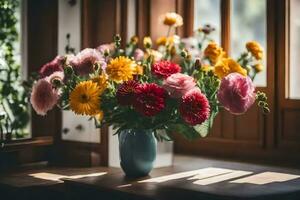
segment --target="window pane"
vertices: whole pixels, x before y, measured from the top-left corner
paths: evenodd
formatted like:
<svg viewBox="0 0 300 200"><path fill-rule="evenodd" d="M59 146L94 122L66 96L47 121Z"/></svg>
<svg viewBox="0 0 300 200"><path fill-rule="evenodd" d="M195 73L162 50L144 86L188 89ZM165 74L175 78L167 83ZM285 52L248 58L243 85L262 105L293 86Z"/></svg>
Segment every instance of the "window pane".
<svg viewBox="0 0 300 200"><path fill-rule="evenodd" d="M289 97L295 99L300 99L300 76L299 78L300 70L300 64L299 66L300 60L300 36L299 38L300 32L300 11L299 13L300 5L300 0L291 0L290 3L290 45L289 43L290 49L290 76L289 81L290 85L289 92Z"/></svg>
<svg viewBox="0 0 300 200"><path fill-rule="evenodd" d="M231 7L231 55L236 58L245 51L245 43L252 40L258 41L266 51L266 6L266 0L232 0ZM266 86L266 67L261 73L257 74L254 82L258 86ZM264 66L266 66L266 53L265 51L265 56L263 62Z"/></svg>
<svg viewBox="0 0 300 200"><path fill-rule="evenodd" d="M216 30L211 34L211 38L217 42L219 45L220 43L221 24L220 17L220 0L195 0L195 10L194 25L194 29L198 29L196 28L202 27L207 24L209 24L215 28Z"/></svg>

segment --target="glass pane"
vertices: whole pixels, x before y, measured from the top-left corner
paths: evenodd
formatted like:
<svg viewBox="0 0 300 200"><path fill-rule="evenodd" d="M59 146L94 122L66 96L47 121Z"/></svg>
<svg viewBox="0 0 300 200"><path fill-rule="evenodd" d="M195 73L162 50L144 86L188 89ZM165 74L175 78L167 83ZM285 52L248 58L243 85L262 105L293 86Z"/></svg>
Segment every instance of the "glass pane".
<svg viewBox="0 0 300 200"><path fill-rule="evenodd" d="M216 30L211 34L211 38L217 42L219 45L220 43L221 27L221 23L220 18L221 20L220 13L221 15L220 8L220 0L195 0L195 5L194 9L195 13L194 22L194 29L196 29L200 27L202 27L207 24L209 24L215 28Z"/></svg>
<svg viewBox="0 0 300 200"><path fill-rule="evenodd" d="M299 13L300 5L300 0L291 0L290 3L290 45L289 43L290 49L290 76L289 81L290 85L289 92L289 97L295 99L300 99L300 76L299 78L300 70L300 64L299 66L300 60L300 29L300 11Z"/></svg>
<svg viewBox="0 0 300 200"><path fill-rule="evenodd" d="M245 52L245 43L249 41L254 40L261 44L265 51L264 57L263 64L265 68L262 72L258 73L254 81L257 86L266 86L266 41L266 0L232 0L231 7L231 55L235 58L239 57L241 53Z"/></svg>

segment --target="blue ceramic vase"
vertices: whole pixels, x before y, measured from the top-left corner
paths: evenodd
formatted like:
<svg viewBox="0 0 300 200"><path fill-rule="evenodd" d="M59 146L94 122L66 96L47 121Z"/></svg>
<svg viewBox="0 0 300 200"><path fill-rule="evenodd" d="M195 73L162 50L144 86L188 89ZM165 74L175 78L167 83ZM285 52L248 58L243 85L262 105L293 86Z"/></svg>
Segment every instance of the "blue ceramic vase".
<svg viewBox="0 0 300 200"><path fill-rule="evenodd" d="M119 135L119 144L120 160L120 164L127 177L140 177L147 176L153 167L153 163L156 157L156 150L157 142L152 131L148 130L123 130Z"/></svg>

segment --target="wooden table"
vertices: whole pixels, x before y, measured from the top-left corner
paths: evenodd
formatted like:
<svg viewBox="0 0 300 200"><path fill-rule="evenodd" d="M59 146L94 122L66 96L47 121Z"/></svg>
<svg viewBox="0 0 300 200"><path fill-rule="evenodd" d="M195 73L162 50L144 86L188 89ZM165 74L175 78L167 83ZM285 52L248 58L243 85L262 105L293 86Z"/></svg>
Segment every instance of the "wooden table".
<svg viewBox="0 0 300 200"><path fill-rule="evenodd" d="M103 172L108 172L99 176L76 179L64 179L69 199L75 200L80 199L139 200L174 200L178 199L213 200L239 200L243 199L264 200L296 200L300 199L300 170L250 164L234 162L211 160L213 159L196 158L181 156L176 156L173 167L162 168L153 170L150 176L139 179L130 179L126 178L121 170L110 168L103 168Z"/></svg>

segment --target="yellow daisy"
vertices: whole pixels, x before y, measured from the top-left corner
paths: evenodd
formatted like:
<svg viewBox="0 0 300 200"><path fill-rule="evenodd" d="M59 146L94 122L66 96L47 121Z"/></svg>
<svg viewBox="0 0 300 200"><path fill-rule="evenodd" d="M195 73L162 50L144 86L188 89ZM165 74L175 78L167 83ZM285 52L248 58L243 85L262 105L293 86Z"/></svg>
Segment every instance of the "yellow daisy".
<svg viewBox="0 0 300 200"><path fill-rule="evenodd" d="M133 74L135 74L137 65L135 62L127 57L121 56L111 60L106 69L106 71L110 79L117 83L121 83L125 81L132 80L133 78Z"/></svg>
<svg viewBox="0 0 300 200"><path fill-rule="evenodd" d="M100 89L100 94L102 94L104 92L108 85L107 79L107 75L103 73L100 75L96 76L92 78L92 81L98 85Z"/></svg>
<svg viewBox="0 0 300 200"><path fill-rule="evenodd" d="M71 110L75 112L76 114L93 116L100 112L100 98L101 90L97 83L95 83L91 81L84 81L80 83L79 83L75 88L70 94L69 101L70 99L70 106Z"/></svg>

